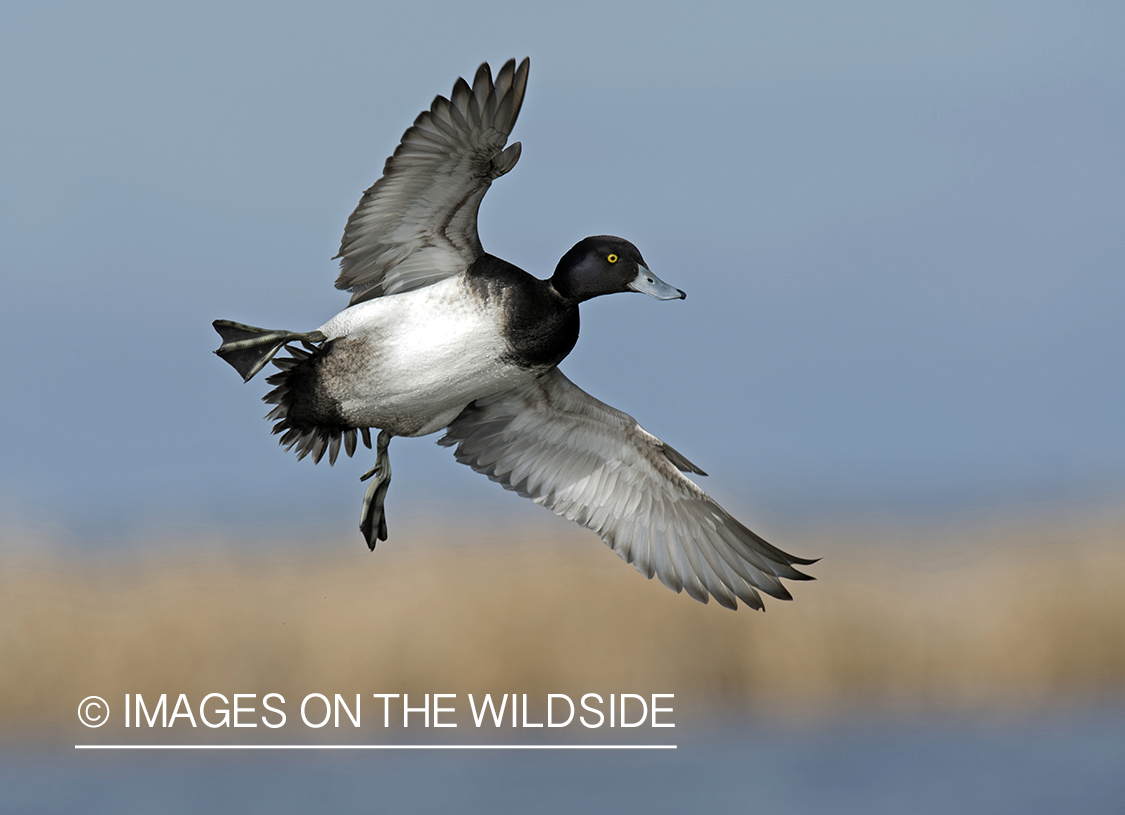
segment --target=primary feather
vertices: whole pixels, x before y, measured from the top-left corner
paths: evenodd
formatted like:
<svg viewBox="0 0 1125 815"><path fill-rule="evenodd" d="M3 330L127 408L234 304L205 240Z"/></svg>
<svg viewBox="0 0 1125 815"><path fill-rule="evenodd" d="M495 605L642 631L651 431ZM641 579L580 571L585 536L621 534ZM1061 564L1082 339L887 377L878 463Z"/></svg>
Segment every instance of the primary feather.
<svg viewBox="0 0 1125 815"><path fill-rule="evenodd" d="M351 305L379 296L410 291L464 271L483 253L477 230L478 208L492 181L510 171L519 159L520 143L504 148L520 109L526 88L530 60L524 59L517 67L514 59L505 63L493 81L488 63L480 65L472 86L459 78L449 99L438 95L429 110L419 115L385 165L382 177L366 192L348 220L340 247L341 271L335 287L352 291Z"/></svg>

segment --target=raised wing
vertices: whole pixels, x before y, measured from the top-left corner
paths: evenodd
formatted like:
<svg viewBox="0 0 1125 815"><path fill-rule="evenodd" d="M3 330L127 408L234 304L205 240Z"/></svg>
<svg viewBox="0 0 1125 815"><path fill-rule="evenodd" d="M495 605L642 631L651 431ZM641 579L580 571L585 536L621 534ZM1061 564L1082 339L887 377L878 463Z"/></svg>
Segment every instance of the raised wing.
<svg viewBox="0 0 1125 815"><path fill-rule="evenodd" d="M737 608L736 597L756 609L764 608L758 590L783 600L792 597L779 579L812 580L792 566L814 563L782 552L735 520L682 472L704 473L626 414L595 399L569 381L558 369L553 369L525 387L473 403L456 418L439 444L455 447L455 458L496 482L596 532L623 559L649 578L655 575L670 588L706 604L709 595L728 608Z"/></svg>
<svg viewBox="0 0 1125 815"><path fill-rule="evenodd" d="M517 67L514 59L505 63L494 80L487 62L478 69L471 87L462 77L455 85L449 99L438 95L429 110L419 115L385 165L382 177L366 192L348 220L337 257L341 259L341 271L335 286L352 291L351 305L379 296L417 289L466 270L483 251L477 232L478 206L493 180L513 169L520 155L520 142L504 148L523 101L530 60L524 59Z"/></svg>

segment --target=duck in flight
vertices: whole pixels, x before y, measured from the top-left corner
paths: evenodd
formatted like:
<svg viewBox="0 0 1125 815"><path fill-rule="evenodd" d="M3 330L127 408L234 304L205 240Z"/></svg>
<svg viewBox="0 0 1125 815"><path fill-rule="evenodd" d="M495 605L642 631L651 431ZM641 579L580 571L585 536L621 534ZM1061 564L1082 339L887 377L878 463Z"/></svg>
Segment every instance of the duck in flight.
<svg viewBox="0 0 1125 815"><path fill-rule="evenodd" d="M599 295L633 291L661 300L684 299L686 294L656 277L632 243L613 236L586 237L563 255L550 279L541 280L483 250L477 231L478 206L492 182L516 166L521 143L506 145L525 94L530 60L508 61L494 77L487 63L480 66L471 85L459 78L449 98L439 96L416 120L348 220L338 256L341 268L335 287L352 292L349 306L314 332L265 330L221 319L213 323L223 342L216 352L248 381L270 361L280 369L266 380L275 387L264 397L281 444L303 458L336 460L341 449L353 456L359 438L371 448L370 429L378 429L375 466L362 477L370 482L364 497L360 530L371 549L388 535L383 506L391 476L388 448L392 436L417 437L446 430L438 444L453 448L456 459L504 486L597 533L622 558L646 576L706 604L710 596L733 610L739 600L756 609L764 608L759 591L783 600L791 597L780 579L809 580L794 566L814 563L782 552L738 522L684 474L706 474L626 414L598 401L568 380L557 367L573 348L579 335L579 303Z"/></svg>

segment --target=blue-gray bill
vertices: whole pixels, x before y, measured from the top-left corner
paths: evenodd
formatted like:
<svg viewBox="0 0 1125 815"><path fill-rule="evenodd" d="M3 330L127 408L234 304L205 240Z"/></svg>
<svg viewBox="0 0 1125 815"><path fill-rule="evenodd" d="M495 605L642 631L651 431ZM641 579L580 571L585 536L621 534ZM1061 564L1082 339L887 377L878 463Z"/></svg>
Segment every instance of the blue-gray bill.
<svg viewBox="0 0 1125 815"><path fill-rule="evenodd" d="M686 299L686 293L664 282L643 265L639 265L637 277L627 285L631 290L648 295L659 300Z"/></svg>

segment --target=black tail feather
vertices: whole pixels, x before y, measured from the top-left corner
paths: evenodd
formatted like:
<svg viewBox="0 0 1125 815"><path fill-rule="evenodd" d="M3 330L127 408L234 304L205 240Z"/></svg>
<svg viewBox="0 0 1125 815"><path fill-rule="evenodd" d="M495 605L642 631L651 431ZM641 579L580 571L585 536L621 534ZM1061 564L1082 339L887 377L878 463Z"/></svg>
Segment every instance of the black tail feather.
<svg viewBox="0 0 1125 815"><path fill-rule="evenodd" d="M350 458L357 448L357 436L361 433L366 447L371 448L368 429L351 427L309 406L310 391L315 390L316 367L320 357L331 347L329 343L319 348L314 346L309 351L291 344L284 347L290 356L273 359L273 363L279 370L268 377L266 382L275 386L262 400L275 406L265 417L274 422L272 433L281 436L279 443L287 450L294 450L299 459L310 456L316 464L327 454L330 465L335 463L342 447Z"/></svg>

